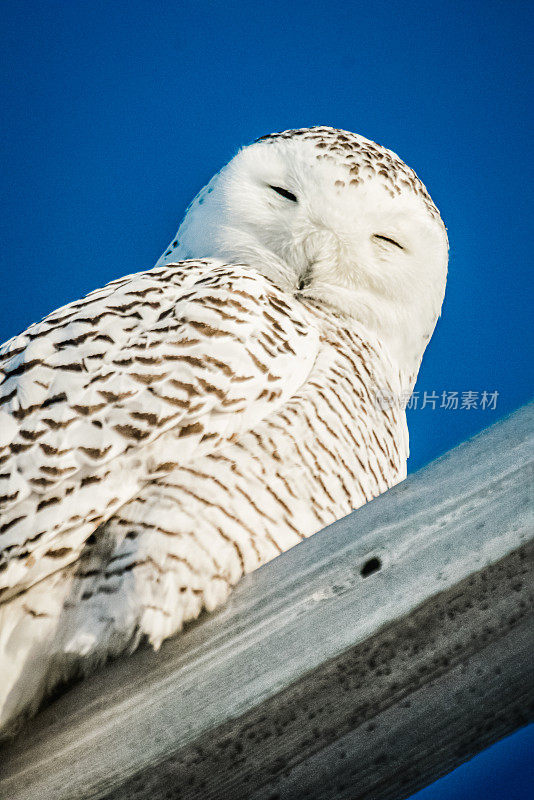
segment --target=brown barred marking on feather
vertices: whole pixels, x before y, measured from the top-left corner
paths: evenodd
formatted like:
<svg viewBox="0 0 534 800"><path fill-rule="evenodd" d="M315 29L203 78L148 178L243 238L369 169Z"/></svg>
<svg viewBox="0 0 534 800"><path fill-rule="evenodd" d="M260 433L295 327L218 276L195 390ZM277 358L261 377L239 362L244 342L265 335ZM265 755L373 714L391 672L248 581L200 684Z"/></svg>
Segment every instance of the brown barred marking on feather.
<svg viewBox="0 0 534 800"><path fill-rule="evenodd" d="M99 448L80 446L77 449L83 452L91 458L95 460L99 460L105 457L112 447L110 444L108 447L103 448Z"/></svg>
<svg viewBox="0 0 534 800"><path fill-rule="evenodd" d="M17 395L17 389L15 388L9 393L0 398L0 405L8 403Z"/></svg>
<svg viewBox="0 0 534 800"><path fill-rule="evenodd" d="M188 436L202 433L205 427L199 422L197 422L192 424L181 427L179 433L179 438L187 437Z"/></svg>
<svg viewBox="0 0 534 800"><path fill-rule="evenodd" d="M45 366L46 368L46 363L41 359L34 359L27 362L22 362L16 367L12 369L5 372L5 379L6 381L11 378L19 376L28 372L35 368L37 366Z"/></svg>
<svg viewBox="0 0 534 800"><path fill-rule="evenodd" d="M40 619L47 618L51 615L45 612L39 612L25 603L24 602L23 607L24 611L33 619Z"/></svg>
<svg viewBox="0 0 534 800"><path fill-rule="evenodd" d="M76 421L76 417L71 417L73 418L63 421L57 421L50 418L43 418L42 421L45 424L52 430L57 430L64 429L68 427Z"/></svg>
<svg viewBox="0 0 534 800"><path fill-rule="evenodd" d="M74 471L76 471L76 467L72 466L67 466L63 468L56 466L44 465L40 465L39 469L40 471L53 476L60 476L68 474Z"/></svg>
<svg viewBox="0 0 534 800"><path fill-rule="evenodd" d="M84 416L88 416L96 413L106 406L105 402L89 406L79 405L71 405L72 410Z"/></svg>
<svg viewBox="0 0 534 800"><path fill-rule="evenodd" d="M32 447L32 442L28 443L11 443L9 447L12 454L17 455L26 451Z"/></svg>
<svg viewBox="0 0 534 800"><path fill-rule="evenodd" d="M185 409L189 407L189 401L183 400L177 397L173 397L163 394L160 392L157 394L158 398L171 405L179 407Z"/></svg>
<svg viewBox="0 0 534 800"><path fill-rule="evenodd" d="M38 478L30 478L29 481L31 484L37 487L47 488L56 485L56 481L43 477Z"/></svg>
<svg viewBox="0 0 534 800"><path fill-rule="evenodd" d="M203 322L195 320L189 320L189 325L202 333L207 337L228 337L228 332L213 327Z"/></svg>
<svg viewBox="0 0 534 800"><path fill-rule="evenodd" d="M143 384L150 385L162 380L165 376L164 372L160 374L156 373L148 374L130 373L130 377L137 382Z"/></svg>
<svg viewBox="0 0 534 800"><path fill-rule="evenodd" d="M13 410L12 414L17 420L21 420L29 416L38 409L47 408L67 400L65 393L62 393L46 399L45 402L34 404L26 408L18 408Z"/></svg>
<svg viewBox="0 0 534 800"><path fill-rule="evenodd" d="M134 361L144 365L152 365L157 364L162 362L162 356L148 356L134 355Z"/></svg>
<svg viewBox="0 0 534 800"><path fill-rule="evenodd" d="M4 534L5 533L11 528L17 524L25 518L21 516L12 519L0 526L0 534Z"/></svg>
<svg viewBox="0 0 534 800"><path fill-rule="evenodd" d="M109 403L121 402L133 396L136 393L133 391L128 391L120 393L113 392L106 390L100 390L100 389L96 391Z"/></svg>
<svg viewBox="0 0 534 800"><path fill-rule="evenodd" d="M93 485L101 482L104 476L96 475L91 475L85 477L81 479L80 484L81 488L89 485Z"/></svg>
<svg viewBox="0 0 534 800"><path fill-rule="evenodd" d="M52 549L45 552L45 557L54 559L58 559L63 558L72 552L72 548L68 547L62 547L57 549L53 550Z"/></svg>
<svg viewBox="0 0 534 800"><path fill-rule="evenodd" d="M125 425L116 425L112 428L117 431L121 435L126 438L135 440L136 441L142 441L150 435L150 431L144 431L130 424Z"/></svg>
<svg viewBox="0 0 534 800"><path fill-rule="evenodd" d="M29 431L21 428L18 433L23 438L32 442L34 442L47 432L45 431L47 430Z"/></svg>

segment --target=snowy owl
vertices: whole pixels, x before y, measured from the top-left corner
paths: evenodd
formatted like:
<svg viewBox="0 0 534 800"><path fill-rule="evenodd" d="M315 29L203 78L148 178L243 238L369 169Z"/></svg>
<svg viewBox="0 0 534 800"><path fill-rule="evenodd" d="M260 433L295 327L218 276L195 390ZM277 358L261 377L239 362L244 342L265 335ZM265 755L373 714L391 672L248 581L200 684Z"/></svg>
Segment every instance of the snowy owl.
<svg viewBox="0 0 534 800"><path fill-rule="evenodd" d="M4 734L34 710L53 686L147 640L156 648L190 620L222 603L238 579L405 478L409 443L403 405L377 403L377 390L398 398L409 395L441 309L446 282L448 243L441 217L420 180L394 153L356 134L323 126L268 135L241 150L193 200L176 235L154 269L123 277L52 313L0 347L0 726Z"/></svg>

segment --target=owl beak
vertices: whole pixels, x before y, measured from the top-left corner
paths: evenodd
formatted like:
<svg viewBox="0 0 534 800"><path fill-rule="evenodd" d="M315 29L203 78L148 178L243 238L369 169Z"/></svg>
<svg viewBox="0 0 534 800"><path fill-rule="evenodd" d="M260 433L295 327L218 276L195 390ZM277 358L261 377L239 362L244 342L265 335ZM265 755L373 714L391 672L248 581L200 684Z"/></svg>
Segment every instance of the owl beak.
<svg viewBox="0 0 534 800"><path fill-rule="evenodd" d="M303 291L310 286L313 276L313 271L314 263L309 263L301 273L298 279L297 286L297 291Z"/></svg>

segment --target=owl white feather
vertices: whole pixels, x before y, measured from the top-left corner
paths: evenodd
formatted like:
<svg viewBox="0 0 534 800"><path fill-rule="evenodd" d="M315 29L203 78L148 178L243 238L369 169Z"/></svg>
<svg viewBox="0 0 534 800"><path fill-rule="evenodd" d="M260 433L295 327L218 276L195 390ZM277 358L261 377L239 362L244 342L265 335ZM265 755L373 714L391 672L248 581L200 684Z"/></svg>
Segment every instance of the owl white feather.
<svg viewBox="0 0 534 800"><path fill-rule="evenodd" d="M405 413L398 403L385 407L376 402L376 390L400 397L409 393L441 309L446 280L448 243L441 218L420 180L393 152L351 133L320 126L270 135L241 150L194 199L173 241L154 269L124 277L58 310L0 347L0 727L5 735L34 710L53 686L147 640L156 647L190 620L222 603L239 578L405 478L408 443Z"/></svg>

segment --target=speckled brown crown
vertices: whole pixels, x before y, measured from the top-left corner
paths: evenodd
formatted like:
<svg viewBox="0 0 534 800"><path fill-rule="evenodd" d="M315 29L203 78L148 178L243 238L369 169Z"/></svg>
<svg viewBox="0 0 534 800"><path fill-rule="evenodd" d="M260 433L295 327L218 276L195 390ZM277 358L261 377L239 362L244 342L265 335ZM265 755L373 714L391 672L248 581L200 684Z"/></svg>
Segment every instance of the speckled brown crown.
<svg viewBox="0 0 534 800"><path fill-rule="evenodd" d="M349 185L357 185L370 177L378 177L392 197L399 195L404 191L412 191L421 198L430 214L435 218L441 221L439 212L428 193L424 185L413 170L409 167L394 153L382 146L351 132L324 126L307 128L292 129L259 137L255 142L264 142L282 139L300 139L312 142L318 151L317 159L334 161L337 165L343 164L350 173Z"/></svg>

